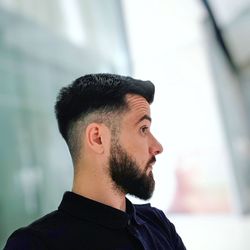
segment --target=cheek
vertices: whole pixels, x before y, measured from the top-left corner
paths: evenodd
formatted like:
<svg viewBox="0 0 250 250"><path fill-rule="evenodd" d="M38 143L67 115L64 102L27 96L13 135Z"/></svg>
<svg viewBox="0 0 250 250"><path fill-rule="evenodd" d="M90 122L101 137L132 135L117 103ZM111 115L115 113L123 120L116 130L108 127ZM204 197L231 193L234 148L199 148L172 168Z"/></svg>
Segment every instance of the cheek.
<svg viewBox="0 0 250 250"><path fill-rule="evenodd" d="M148 150L147 142L143 140L139 140L135 138L132 140L128 143L127 142L127 147L128 151L136 157L145 155L146 157Z"/></svg>
<svg viewBox="0 0 250 250"><path fill-rule="evenodd" d="M149 158L148 153L148 148L146 143L138 143L133 150L134 151L131 151L133 156L136 160L140 167L140 168L144 168L147 163L149 159L147 158Z"/></svg>
<svg viewBox="0 0 250 250"><path fill-rule="evenodd" d="M120 142L122 146L136 161L140 166L144 166L147 162L149 157L149 151L148 142L147 138L141 136L137 134L129 133L131 134L127 134L127 136L123 136L120 138Z"/></svg>

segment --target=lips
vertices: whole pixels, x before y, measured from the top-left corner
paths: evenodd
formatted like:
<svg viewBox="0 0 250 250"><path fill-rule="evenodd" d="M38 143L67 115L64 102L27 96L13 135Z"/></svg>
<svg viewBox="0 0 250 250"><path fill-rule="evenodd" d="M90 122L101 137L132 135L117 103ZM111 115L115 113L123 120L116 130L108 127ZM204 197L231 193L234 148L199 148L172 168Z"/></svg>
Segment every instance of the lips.
<svg viewBox="0 0 250 250"><path fill-rule="evenodd" d="M153 165L156 161L156 159L154 155L148 162L148 164L152 164Z"/></svg>

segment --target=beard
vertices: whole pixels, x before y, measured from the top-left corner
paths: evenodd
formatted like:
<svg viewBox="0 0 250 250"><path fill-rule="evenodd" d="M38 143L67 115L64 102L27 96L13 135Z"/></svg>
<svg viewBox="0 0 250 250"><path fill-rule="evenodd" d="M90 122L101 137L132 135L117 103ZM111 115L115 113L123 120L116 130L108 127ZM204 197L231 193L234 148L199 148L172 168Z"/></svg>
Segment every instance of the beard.
<svg viewBox="0 0 250 250"><path fill-rule="evenodd" d="M129 194L137 197L144 200L151 198L155 187L155 183L152 171L150 171L148 175L146 172L151 166L150 164L156 161L154 156L150 159L142 171L136 162L122 147L118 142L113 142L111 146L110 152L109 167L109 173L114 183L116 188L121 192L125 194Z"/></svg>

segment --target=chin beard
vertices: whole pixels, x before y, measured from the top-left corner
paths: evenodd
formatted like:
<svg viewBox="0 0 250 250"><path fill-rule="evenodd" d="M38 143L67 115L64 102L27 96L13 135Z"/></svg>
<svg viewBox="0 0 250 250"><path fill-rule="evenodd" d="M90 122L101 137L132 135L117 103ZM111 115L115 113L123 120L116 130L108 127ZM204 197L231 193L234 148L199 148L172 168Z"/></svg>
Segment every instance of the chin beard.
<svg viewBox="0 0 250 250"><path fill-rule="evenodd" d="M137 197L144 200L151 198L155 187L155 183L152 171L150 171L147 175L147 171L150 167L150 163L155 162L155 156L148 162L143 171L141 171L138 165L134 159L122 148L120 144L116 142L117 143L112 143L109 162L109 173L114 183L116 188L121 192L125 194L129 194Z"/></svg>

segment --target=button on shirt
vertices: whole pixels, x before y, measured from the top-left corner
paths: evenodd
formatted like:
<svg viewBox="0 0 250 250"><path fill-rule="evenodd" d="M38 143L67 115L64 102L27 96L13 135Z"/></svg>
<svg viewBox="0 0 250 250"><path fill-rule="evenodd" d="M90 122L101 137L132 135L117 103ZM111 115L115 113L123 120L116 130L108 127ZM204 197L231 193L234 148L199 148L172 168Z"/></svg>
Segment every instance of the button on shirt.
<svg viewBox="0 0 250 250"><path fill-rule="evenodd" d="M45 216L26 227L19 229L12 234L9 238L4 249L7 250L32 249L39 250L43 249L64 250L76 250L80 249L93 250L111 249L120 250L138 250L142 249L149 250L159 249L172 250L185 250L184 244L178 234L176 233L174 225L167 219L162 211L152 207L148 204L144 205L134 205L126 198L126 212L114 208L84 197L71 192L66 192L63 197L62 201L57 210Z"/></svg>

